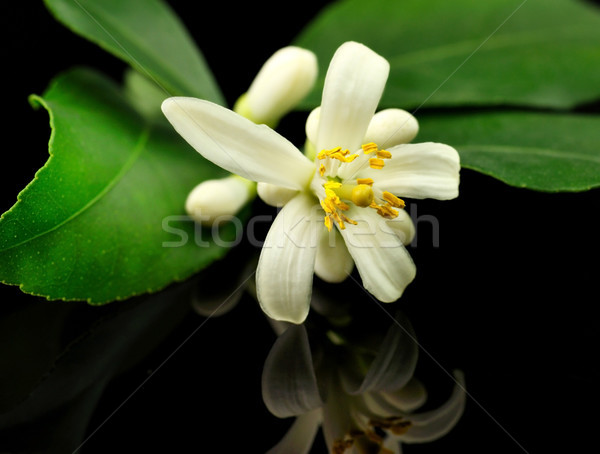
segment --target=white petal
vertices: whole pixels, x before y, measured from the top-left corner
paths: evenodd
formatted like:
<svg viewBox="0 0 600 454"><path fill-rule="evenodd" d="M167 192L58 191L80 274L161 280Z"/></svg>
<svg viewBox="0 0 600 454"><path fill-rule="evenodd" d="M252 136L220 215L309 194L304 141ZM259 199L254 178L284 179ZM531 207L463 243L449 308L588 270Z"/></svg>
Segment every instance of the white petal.
<svg viewBox="0 0 600 454"><path fill-rule="evenodd" d="M416 342L416 335L411 323L402 313L397 313L383 340L379 349L364 378L358 387L345 386L347 392L354 395L361 394L371 391L393 391L403 387L412 379L418 357L418 346Z"/></svg>
<svg viewBox="0 0 600 454"><path fill-rule="evenodd" d="M338 146L353 151L360 148L368 126L374 114L384 89L389 72L389 63L382 57L363 45L355 42L347 42L340 46L333 57L326 76L321 105L321 112L316 146L317 150L330 149Z"/></svg>
<svg viewBox="0 0 600 454"><path fill-rule="evenodd" d="M322 419L322 414L320 408L299 416L296 419L286 434L277 445L270 449L266 454L308 454L312 446Z"/></svg>
<svg viewBox="0 0 600 454"><path fill-rule="evenodd" d="M387 226L385 219L380 216L373 209L352 207L345 213L351 218L358 222L358 225L347 225L346 229L340 231L362 279L364 287L379 300L383 302L393 302L399 298L408 284L414 279L416 272L415 266L404 246L394 231Z"/></svg>
<svg viewBox="0 0 600 454"><path fill-rule="evenodd" d="M374 142L382 149L386 149L396 145L408 143L416 137L419 129L418 123L415 117L407 111L400 109L386 109L376 113L373 117L369 125L364 139L364 143Z"/></svg>
<svg viewBox="0 0 600 454"><path fill-rule="evenodd" d="M384 440L383 447L387 449L393 454L402 454L402 450L401 443L396 439L392 437L388 437Z"/></svg>
<svg viewBox="0 0 600 454"><path fill-rule="evenodd" d="M263 310L270 318L295 323L302 323L308 314L319 231L323 228L322 218L319 214L320 207L315 199L301 193L285 205L275 219L268 233L262 249L256 274L257 296Z"/></svg>
<svg viewBox="0 0 600 454"><path fill-rule="evenodd" d="M394 392L373 392L362 395L365 404L368 410L380 418L392 417L396 417L400 416L404 417L424 404L427 397L426 391L422 384L414 378L409 381L407 385Z"/></svg>
<svg viewBox="0 0 600 454"><path fill-rule="evenodd" d="M455 149L447 145L436 143L403 144L387 150L392 153L392 158L385 161L385 166L378 170L367 168L356 173L362 178L372 178L375 182L375 187L392 193L400 197L417 198L432 198L442 200L452 199L458 196L459 176L460 167L459 156Z"/></svg>
<svg viewBox="0 0 600 454"><path fill-rule="evenodd" d="M304 325L293 325L277 338L266 359L264 365L261 384L263 401L271 413L280 418L299 415L323 406L323 402L319 393L308 336Z"/></svg>
<svg viewBox="0 0 600 454"><path fill-rule="evenodd" d="M381 397L388 403L402 412L412 412L422 406L427 401L427 391L421 382L414 377L405 387L393 392L385 392L381 393Z"/></svg>
<svg viewBox="0 0 600 454"><path fill-rule="evenodd" d="M298 191L293 189L290 189L268 183L261 182L257 184L257 193L262 200L269 205L279 207L284 205L296 195L297 195Z"/></svg>
<svg viewBox="0 0 600 454"><path fill-rule="evenodd" d="M257 125L228 109L200 99L183 97L173 97L164 101L162 105L163 112L179 134L204 157L219 166L231 172L253 181L270 183L294 189L300 189L306 186L314 172L314 164L309 160L292 144L286 139L265 125Z"/></svg>
<svg viewBox="0 0 600 454"><path fill-rule="evenodd" d="M339 283L345 280L353 270L354 264L352 257L350 255L343 239L335 229L330 232L324 228L321 233L318 245L315 266L315 274L324 281L331 283Z"/></svg>
<svg viewBox="0 0 600 454"><path fill-rule="evenodd" d="M398 210L398 216L395 218L386 220L387 226L396 233L404 245L408 245L413 241L416 231L414 224L409 214L403 209Z"/></svg>
<svg viewBox="0 0 600 454"><path fill-rule="evenodd" d="M274 124L282 117L296 106L296 104L304 98L312 88L317 76L318 68L316 56L311 51L293 46L289 46L276 51L265 63L253 81L247 93L246 101L250 114L250 119L256 123Z"/></svg>
<svg viewBox="0 0 600 454"><path fill-rule="evenodd" d="M357 425L352 410L350 403L350 397L343 392L341 385L334 377L330 381L327 395L327 399L323 408L323 421L322 426L325 439L328 448L328 452L333 452L333 447L336 440L343 439L352 429L356 429Z"/></svg>
<svg viewBox="0 0 600 454"><path fill-rule="evenodd" d="M454 374L456 382L451 396L448 401L438 408L427 412L412 415L407 418L411 420L412 424L409 430L405 434L401 436L401 441L409 443L423 443L435 440L446 434L456 425L463 413L466 400L466 393L463 373L455 370Z"/></svg>

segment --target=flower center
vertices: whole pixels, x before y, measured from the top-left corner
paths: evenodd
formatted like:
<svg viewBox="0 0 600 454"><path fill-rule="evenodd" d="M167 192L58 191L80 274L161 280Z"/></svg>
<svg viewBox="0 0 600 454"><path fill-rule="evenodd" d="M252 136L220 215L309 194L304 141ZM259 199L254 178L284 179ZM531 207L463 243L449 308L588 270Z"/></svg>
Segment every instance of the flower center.
<svg viewBox="0 0 600 454"><path fill-rule="evenodd" d="M398 216L397 208L401 210L405 206L404 201L387 191L376 190L373 188L374 180L370 178L359 178L355 180L343 181L336 175L341 167L350 164L360 157L366 164L366 158L370 168L376 170L382 169L385 165L385 160L393 157L389 151L379 149L375 143L368 143L361 146L362 153L350 154L349 150L344 150L340 147L320 151L317 155L318 160L323 161L319 168L319 175L328 180L322 185L325 191L325 198L320 202L326 214L324 220L325 225L330 232L335 222L342 231L347 222L356 226L357 222L347 217L343 212L350 209L348 202L358 207L374 209L381 216L387 219L392 219ZM374 157L369 158L365 157L374 153Z"/></svg>

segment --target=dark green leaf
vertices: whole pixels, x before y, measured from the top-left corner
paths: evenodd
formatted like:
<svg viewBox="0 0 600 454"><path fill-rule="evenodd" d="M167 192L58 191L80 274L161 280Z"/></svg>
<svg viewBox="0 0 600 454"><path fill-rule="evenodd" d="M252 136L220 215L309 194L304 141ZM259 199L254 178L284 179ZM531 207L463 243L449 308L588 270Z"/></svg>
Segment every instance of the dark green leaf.
<svg viewBox="0 0 600 454"><path fill-rule="evenodd" d="M78 69L58 78L42 98L34 96L31 102L48 110L53 131L50 141L50 159L27 188L19 195L17 204L0 218L0 281L21 286L24 291L53 299L86 300L92 303L102 303L160 289L174 281L184 279L223 255L226 249L209 238L211 232L194 231L194 224L184 216L184 199L194 186L205 179L223 176L224 172L202 158L169 128L150 126L128 103L118 87L100 75L89 70ZM235 239L235 225L228 225L218 231L222 246Z"/></svg>
<svg viewBox="0 0 600 454"><path fill-rule="evenodd" d="M320 64L320 84L303 105L307 108L320 104L320 93L327 66L336 48L343 42L352 40L364 43L388 59L391 65L390 77L382 101L383 106L407 108L461 105L521 105L566 108L600 97L600 14L595 6L576 0L402 0L345 0L336 3L322 13L296 40L296 44L316 51Z"/></svg>
<svg viewBox="0 0 600 454"><path fill-rule="evenodd" d="M423 116L419 118L421 129L417 141L435 141L450 144L459 151L462 166L493 176L510 185L543 191L581 191L600 186L600 117L579 115L522 112L488 112L481 113Z"/></svg>
<svg viewBox="0 0 600 454"><path fill-rule="evenodd" d="M76 33L90 40L126 62L160 86L165 94L164 98L173 95L193 96L224 104L223 97L202 55L180 21L169 7L160 0L45 0L46 5L59 21Z"/></svg>

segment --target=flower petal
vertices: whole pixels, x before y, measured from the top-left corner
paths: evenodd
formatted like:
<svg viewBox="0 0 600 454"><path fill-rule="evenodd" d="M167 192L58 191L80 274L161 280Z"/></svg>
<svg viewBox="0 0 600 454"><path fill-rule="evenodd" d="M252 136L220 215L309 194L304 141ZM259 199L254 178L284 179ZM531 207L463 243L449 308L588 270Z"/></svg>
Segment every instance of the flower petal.
<svg viewBox="0 0 600 454"><path fill-rule="evenodd" d="M269 450L266 454L308 454L314 441L322 419L322 413L319 408L310 412L298 416L288 431L278 444Z"/></svg>
<svg viewBox="0 0 600 454"><path fill-rule="evenodd" d="M309 160L289 141L265 125L257 125L228 109L200 99L184 97L172 97L164 101L162 105L163 112L179 134L204 157L224 169L253 181L270 183L288 188L299 189L305 187L314 172L314 164Z"/></svg>
<svg viewBox="0 0 600 454"><path fill-rule="evenodd" d="M398 210L398 216L393 219L388 219L386 222L387 226L396 233L404 245L410 244L413 240L415 236L416 230L412 219L408 213L403 209Z"/></svg>
<svg viewBox="0 0 600 454"><path fill-rule="evenodd" d="M288 202L277 215L268 233L261 252L256 274L257 298L264 312L271 318L294 323L302 323L308 314L311 294L315 260L317 249L318 234L323 227L322 218L318 213L320 209L315 199L301 193Z"/></svg>
<svg viewBox="0 0 600 454"><path fill-rule="evenodd" d="M396 438L390 437L386 437L385 441L384 439L383 447L389 450L391 454L402 454L402 449L401 444Z"/></svg>
<svg viewBox="0 0 600 454"><path fill-rule="evenodd" d="M317 151L324 149L330 149L338 146L353 151L359 149L368 127L382 95L389 72L389 62L364 45L354 42L346 42L338 48L332 59L326 76L322 99L319 126L316 145Z"/></svg>
<svg viewBox="0 0 600 454"><path fill-rule="evenodd" d="M372 178L375 182L375 186L381 189L403 197L422 199L423 198L432 198L442 200L452 199L458 196L459 176L460 165L458 152L453 148L447 145L429 142L425 143L399 145L388 150L392 153L392 159L386 160L383 168L377 170L363 167L357 174L360 178Z"/></svg>
<svg viewBox="0 0 600 454"><path fill-rule="evenodd" d="M291 325L284 333L279 336L270 351L265 362L262 377L262 391L263 401L271 413L281 418L299 415L318 408L323 405L317 384L308 337L304 325Z"/></svg>
<svg viewBox="0 0 600 454"><path fill-rule="evenodd" d="M350 255L343 239L336 230L329 231L322 229L319 240L317 251L315 266L315 274L324 281L331 283L339 283L345 280L353 270L354 264L352 257Z"/></svg>
<svg viewBox="0 0 600 454"><path fill-rule="evenodd" d="M389 404L402 412L409 413L414 411L423 405L427 399L427 391L421 382L417 379L413 377L405 386L398 390L393 392L386 392L380 393L380 396Z"/></svg>
<svg viewBox="0 0 600 454"><path fill-rule="evenodd" d="M416 342L416 335L410 322L403 314L398 313L383 340L375 358L369 368L361 384L357 388L351 389L348 383L345 383L346 391L350 394L357 395L372 391L393 391L402 388L412 379L417 362L418 354L418 346Z"/></svg>
<svg viewBox="0 0 600 454"><path fill-rule="evenodd" d="M340 232L344 238L347 248L355 263L364 285L365 289L382 302L392 302L400 298L406 286L414 279L416 272L415 266L413 262L397 234L387 226L386 220L378 215L372 208L359 208L353 206L346 212L349 217L357 221L358 225L350 225Z"/></svg>
<svg viewBox="0 0 600 454"><path fill-rule="evenodd" d="M456 424L462 415L465 406L466 396L464 377L461 371L455 371L454 374L456 382L451 396L448 401L438 408L430 411L409 416L413 426L400 438L403 442L410 443L423 443L435 440L447 434Z"/></svg>

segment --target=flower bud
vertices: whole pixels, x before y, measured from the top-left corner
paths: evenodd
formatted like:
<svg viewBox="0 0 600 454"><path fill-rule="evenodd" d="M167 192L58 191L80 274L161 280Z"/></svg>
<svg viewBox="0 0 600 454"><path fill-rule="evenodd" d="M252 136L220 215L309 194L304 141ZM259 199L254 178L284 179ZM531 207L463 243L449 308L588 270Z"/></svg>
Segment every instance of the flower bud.
<svg viewBox="0 0 600 454"><path fill-rule="evenodd" d="M257 191L258 195L266 204L277 207L284 205L299 192L296 190L282 187L269 183L259 182L257 185Z"/></svg>
<svg viewBox="0 0 600 454"><path fill-rule="evenodd" d="M277 51L267 60L253 81L248 91L239 98L234 107L234 111L258 124L266 124L274 128L284 115L290 111L309 93L315 82L318 70L316 56L310 51L292 46L288 46Z"/></svg>
<svg viewBox="0 0 600 454"><path fill-rule="evenodd" d="M198 223L208 226L212 225L214 221L222 217L227 217L234 216L255 194L255 183L235 175L227 177L220 179L208 180L201 183L191 191L186 201L185 208L188 214Z"/></svg>
<svg viewBox="0 0 600 454"><path fill-rule="evenodd" d="M368 127L364 141L366 143L372 142L383 148L390 148L396 145L408 143L416 137L419 129L418 123L415 117L407 111L400 109L386 109L376 113L373 117Z"/></svg>

